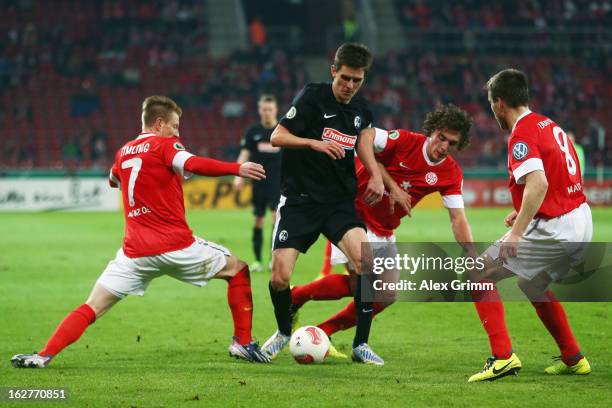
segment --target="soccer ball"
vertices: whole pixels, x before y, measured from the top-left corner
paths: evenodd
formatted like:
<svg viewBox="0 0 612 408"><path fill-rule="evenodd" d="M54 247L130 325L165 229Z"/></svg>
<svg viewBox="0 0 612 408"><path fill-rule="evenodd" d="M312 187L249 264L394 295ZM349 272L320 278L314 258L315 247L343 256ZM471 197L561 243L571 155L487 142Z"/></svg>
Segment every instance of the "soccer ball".
<svg viewBox="0 0 612 408"><path fill-rule="evenodd" d="M330 341L325 332L319 328L314 326L305 326L296 330L291 337L289 349L291 354L298 363L302 364L321 363L327 356L329 352Z"/></svg>

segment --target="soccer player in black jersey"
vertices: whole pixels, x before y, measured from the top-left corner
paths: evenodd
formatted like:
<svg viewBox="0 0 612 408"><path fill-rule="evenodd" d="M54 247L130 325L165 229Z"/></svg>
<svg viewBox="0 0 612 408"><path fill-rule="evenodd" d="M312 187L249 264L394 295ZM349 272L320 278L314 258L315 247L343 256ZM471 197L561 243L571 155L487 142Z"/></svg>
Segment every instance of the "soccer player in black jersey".
<svg viewBox="0 0 612 408"><path fill-rule="evenodd" d="M269 287L279 329L261 348L273 359L286 346L290 338L292 327L290 280L299 252L305 253L321 233L342 250L355 267L357 274L361 274L362 257L371 256L367 250L362 254L362 242L367 242L364 225L355 210L354 199L357 193L357 182L354 163L355 148L371 178L364 195L365 202L371 206L381 199L384 189L381 175L374 157L372 132L360 132L372 125L372 115L366 101L358 94L373 59L370 51L362 44L346 43L338 48L331 69L332 83L309 83L295 98L292 105L272 134L271 141L273 145L282 147L281 158L281 194L274 231L272 276ZM367 345L372 317L372 303L361 297L363 279L358 278L355 294L357 325L353 346L353 361L381 365L385 362Z"/></svg>
<svg viewBox="0 0 612 408"><path fill-rule="evenodd" d="M258 101L258 111L261 122L250 127L241 141L240 152L237 162L241 164L248 161L262 164L266 172L266 180L253 181L252 196L252 202L255 220L252 238L253 251L255 256L255 261L250 267L250 272L262 272L262 261L263 227L267 207L272 210L272 222L275 222L275 212L280 198L280 148L273 146L270 141L271 134L278 122L277 116L278 110L276 98L272 95L263 94ZM234 181L234 188L239 191L243 188L243 179L237 175Z"/></svg>

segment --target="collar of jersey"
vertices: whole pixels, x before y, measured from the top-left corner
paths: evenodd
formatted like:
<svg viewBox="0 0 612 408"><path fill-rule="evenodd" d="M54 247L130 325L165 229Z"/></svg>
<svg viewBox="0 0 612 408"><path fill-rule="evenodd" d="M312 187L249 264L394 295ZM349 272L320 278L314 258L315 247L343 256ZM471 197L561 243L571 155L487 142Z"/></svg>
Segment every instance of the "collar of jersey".
<svg viewBox="0 0 612 408"><path fill-rule="evenodd" d="M152 133L146 132L148 133L143 133L139 134L139 136L135 139L137 140L153 136L156 136Z"/></svg>
<svg viewBox="0 0 612 408"><path fill-rule="evenodd" d="M423 156L427 164L431 166L435 166L439 165L443 162L445 161L448 156L442 159L441 161L437 162L432 162L429 158L427 154L427 147L429 143L429 139L428 136L423 144L423 146L422 150Z"/></svg>
<svg viewBox="0 0 612 408"><path fill-rule="evenodd" d="M514 125L513 126L511 133L513 133L517 125L521 119L522 119L531 113L533 112L528 109L525 112L518 117Z"/></svg>

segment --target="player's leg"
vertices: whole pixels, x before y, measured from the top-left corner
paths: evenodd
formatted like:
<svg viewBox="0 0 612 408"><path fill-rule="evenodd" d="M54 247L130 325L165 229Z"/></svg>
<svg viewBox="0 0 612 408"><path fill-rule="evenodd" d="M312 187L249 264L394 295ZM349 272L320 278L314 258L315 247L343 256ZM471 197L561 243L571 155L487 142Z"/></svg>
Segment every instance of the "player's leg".
<svg viewBox="0 0 612 408"><path fill-rule="evenodd" d="M55 356L65 348L80 338L86 329L121 299L129 294L133 294L142 296L151 279L157 275L150 273L140 273L139 264L150 262L148 258L131 259L125 256L121 248L114 259L109 263L99 278L86 302L68 314L60 324L48 341L46 345L38 354L30 355L17 355L12 360L14 367L28 367L32 368L43 367ZM147 265L150 272L151 265ZM33 361L32 356L36 356Z"/></svg>
<svg viewBox="0 0 612 408"><path fill-rule="evenodd" d="M264 344L262 348L271 358L276 357L289 341L292 329L292 321L290 280L300 251L305 253L316 240L322 227L321 205L313 203L288 202L286 198L282 195L277 211L277 216L273 234L272 272L269 284L269 290L276 318L278 329Z"/></svg>
<svg viewBox="0 0 612 408"><path fill-rule="evenodd" d="M259 346L252 338L252 322L253 306L251 284L249 268L246 263L232 255L226 256L226 265L213 277L217 279L222 279L228 282L227 295L227 299L232 315L234 326L234 332L231 344L228 349L230 356L256 362L266 363L270 361L268 357L260 350Z"/></svg>
<svg viewBox="0 0 612 408"><path fill-rule="evenodd" d="M480 290L472 290L471 296L483 327L488 337L492 356L488 358L483 369L469 378L468 382L491 381L512 374L517 374L521 368L522 364L512 349L512 345L506 323L504 306L497 289L496 283L504 279L515 276L514 273L500 266L489 258L485 258L485 268L477 273L473 271L467 276L471 281L485 284L489 284L489 288Z"/></svg>
<svg viewBox="0 0 612 408"><path fill-rule="evenodd" d="M581 353L580 348L571 329L564 309L551 290L547 289L551 281L550 276L546 273L542 273L531 280L519 278L518 285L525 294L530 300L538 316L558 345L561 354L560 358L561 362L545 369L546 373L555 375L562 374L588 374L592 371L587 359Z"/></svg>
<svg viewBox="0 0 612 408"><path fill-rule="evenodd" d="M374 294L367 271L362 271L362 265L367 265L372 263L367 260L372 256L369 245L364 245L366 250L362 252L362 243L368 242L364 227L353 227L347 231L338 242L338 246L345 254L353 266L357 276L356 286L354 295L356 322L356 330L353 342L353 360L357 362L378 365L384 365L384 360L371 350L368 342L372 319Z"/></svg>
<svg viewBox="0 0 612 408"><path fill-rule="evenodd" d="M263 270L262 261L263 229L266 209L265 192L265 186L260 183L253 183L253 196L252 200L254 219L254 225L252 233L252 246L255 260L250 267L251 272L260 272Z"/></svg>
<svg viewBox="0 0 612 408"><path fill-rule="evenodd" d="M270 358L275 358L287 344L290 338L292 330L292 319L290 279L298 257L299 251L293 248L278 248L273 251L272 258L272 272L269 284L269 291L277 324L277 330L264 344L262 348Z"/></svg>
<svg viewBox="0 0 612 408"><path fill-rule="evenodd" d="M91 324L92 324L121 299L110 292L99 284L96 284L86 302L69 313L61 322L48 340L44 348L37 353L29 355L23 354L14 356L11 361L15 367L22 368L42 368L49 364L52 358L53 358L69 345L77 341Z"/></svg>

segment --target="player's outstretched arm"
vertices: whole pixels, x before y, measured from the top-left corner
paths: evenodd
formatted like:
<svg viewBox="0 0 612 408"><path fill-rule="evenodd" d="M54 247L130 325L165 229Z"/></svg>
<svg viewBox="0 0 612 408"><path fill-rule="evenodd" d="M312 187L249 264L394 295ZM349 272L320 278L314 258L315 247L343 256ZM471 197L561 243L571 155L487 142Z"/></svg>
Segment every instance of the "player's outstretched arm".
<svg viewBox="0 0 612 408"><path fill-rule="evenodd" d="M473 242L473 238L470 226L466 216L464 208L449 208L448 210L453 234L456 241L458 243L462 246L467 256L475 257L479 256Z"/></svg>
<svg viewBox="0 0 612 408"><path fill-rule="evenodd" d="M357 153L366 170L370 175L370 179L366 188L363 198L366 204L373 205L382 199L384 191L384 186L382 177L376 160L374 154L374 150L375 128L367 128L362 130L359 136L359 142L357 148Z"/></svg>
<svg viewBox="0 0 612 408"><path fill-rule="evenodd" d="M240 150L240 153L237 160L237 163L242 164L248 161L250 157L250 153L248 149L244 148ZM236 176L233 183L234 188L238 191L241 191L244 185L242 177L238 176Z"/></svg>
<svg viewBox="0 0 612 408"><path fill-rule="evenodd" d="M409 217L411 217L411 198L410 194L403 190L395 181L387 171L382 163L378 162L379 170L383 179L383 183L389 193L389 197L390 213L393 214L395 210L395 206L396 204L401 206Z"/></svg>
<svg viewBox="0 0 612 408"><path fill-rule="evenodd" d="M334 159L340 159L344 157L345 153L344 149L334 142L328 142L300 137L293 134L286 128L279 124L272 133L270 141L273 146L294 149L311 149L325 154Z"/></svg>
<svg viewBox="0 0 612 408"><path fill-rule="evenodd" d="M260 180L265 179L265 170L261 164L250 162L241 163L230 162L226 162L213 159L195 156L192 156L185 162L184 167L185 171L204 176L215 177L227 175L235 175L250 178L256 180Z"/></svg>
<svg viewBox="0 0 612 408"><path fill-rule="evenodd" d="M511 257L516 256L518 244L528 225L538 211L546 195L548 184L545 174L542 170L536 170L525 175L525 186L522 203L519 211L513 223L512 228L500 246L500 258L505 259L509 256Z"/></svg>

